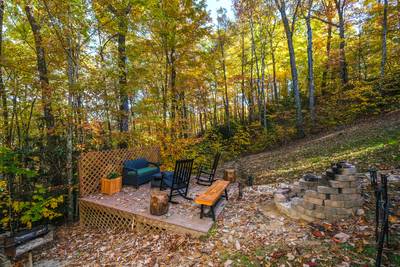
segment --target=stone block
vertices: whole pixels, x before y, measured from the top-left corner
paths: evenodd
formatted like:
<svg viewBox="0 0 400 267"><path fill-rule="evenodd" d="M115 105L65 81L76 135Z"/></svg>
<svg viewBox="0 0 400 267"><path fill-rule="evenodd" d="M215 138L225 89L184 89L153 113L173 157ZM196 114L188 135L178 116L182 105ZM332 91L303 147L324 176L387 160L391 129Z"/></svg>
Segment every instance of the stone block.
<svg viewBox="0 0 400 267"><path fill-rule="evenodd" d="M339 171L341 174L348 175L352 175L357 173L357 169L355 167L351 167L349 168L340 168Z"/></svg>
<svg viewBox="0 0 400 267"><path fill-rule="evenodd" d="M360 186L360 182L358 181L352 181L351 183L350 181L350 186L351 188L358 187Z"/></svg>
<svg viewBox="0 0 400 267"><path fill-rule="evenodd" d="M361 188L357 187L352 187L354 188L341 188L340 193L345 194L360 194L361 192Z"/></svg>
<svg viewBox="0 0 400 267"><path fill-rule="evenodd" d="M336 208L336 214L339 215L346 215L350 216L353 215L353 210L348 208Z"/></svg>
<svg viewBox="0 0 400 267"><path fill-rule="evenodd" d="M328 194L338 194L339 192L340 191L336 188L334 188L326 186L319 186L318 185L317 190L319 193Z"/></svg>
<svg viewBox="0 0 400 267"><path fill-rule="evenodd" d="M312 222L315 221L315 218L308 216L304 214L300 214L300 218L308 222Z"/></svg>
<svg viewBox="0 0 400 267"><path fill-rule="evenodd" d="M302 205L299 205L294 208L301 214L304 213L305 209Z"/></svg>
<svg viewBox="0 0 400 267"><path fill-rule="evenodd" d="M314 198L312 197L304 196L304 200L311 203L318 205L321 205L322 207L324 200L322 199Z"/></svg>
<svg viewBox="0 0 400 267"><path fill-rule="evenodd" d="M283 194L276 193L278 194L274 194L274 201L279 202L285 202L287 201L287 197Z"/></svg>
<svg viewBox="0 0 400 267"><path fill-rule="evenodd" d="M316 204L314 208L315 210L316 211L322 213L326 212L325 211L325 207L323 206L317 205Z"/></svg>
<svg viewBox="0 0 400 267"><path fill-rule="evenodd" d="M305 181L304 179L300 179L299 182L300 189L306 189L304 190L315 189L317 187L318 183L316 180L315 182L309 181Z"/></svg>
<svg viewBox="0 0 400 267"><path fill-rule="evenodd" d="M312 190L306 190L305 195L305 196L315 198L322 199L326 199L326 197L327 199L326 194L316 192L318 191Z"/></svg>
<svg viewBox="0 0 400 267"><path fill-rule="evenodd" d="M315 208L315 204L313 203L311 203L305 200L304 199L301 205L302 207L306 209L311 210Z"/></svg>
<svg viewBox="0 0 400 267"><path fill-rule="evenodd" d="M363 204L363 200L362 198L358 198L360 199L350 201L346 201L344 207L347 208L357 208L362 206Z"/></svg>
<svg viewBox="0 0 400 267"><path fill-rule="evenodd" d="M326 216L332 216L336 215L336 208L332 207L325 206L324 208L324 212Z"/></svg>
<svg viewBox="0 0 400 267"><path fill-rule="evenodd" d="M335 188L349 188L350 186L350 182L341 181L331 180L329 182L332 187Z"/></svg>
<svg viewBox="0 0 400 267"><path fill-rule="evenodd" d="M324 203L326 207L342 208L346 207L345 206L346 201L339 201L329 200L325 200Z"/></svg>
<svg viewBox="0 0 400 267"><path fill-rule="evenodd" d="M310 216L313 217L320 219L325 219L326 217L324 212L319 212L315 210L314 210L310 212Z"/></svg>
<svg viewBox="0 0 400 267"><path fill-rule="evenodd" d="M306 216L314 217L313 214L313 210L307 210L307 208L304 212L304 214L308 215Z"/></svg>
<svg viewBox="0 0 400 267"><path fill-rule="evenodd" d="M291 202L292 206L296 206L300 204L301 202L302 204L303 199L302 199L298 197L293 197L291 200Z"/></svg>
<svg viewBox="0 0 400 267"><path fill-rule="evenodd" d="M339 201L351 201L360 199L360 195L358 194L338 194L336 195L332 195L330 196L330 200Z"/></svg>
<svg viewBox="0 0 400 267"><path fill-rule="evenodd" d="M357 181L358 178L356 176L350 175L336 174L335 176L335 180L338 181L346 181L350 182Z"/></svg>
<svg viewBox="0 0 400 267"><path fill-rule="evenodd" d="M291 189L292 191L293 192L297 194L298 193L300 193L301 189L300 190L300 186L298 182L295 182L292 187Z"/></svg>
<svg viewBox="0 0 400 267"><path fill-rule="evenodd" d="M298 213L296 209L292 208L288 210L288 216L295 219L300 219L299 213Z"/></svg>

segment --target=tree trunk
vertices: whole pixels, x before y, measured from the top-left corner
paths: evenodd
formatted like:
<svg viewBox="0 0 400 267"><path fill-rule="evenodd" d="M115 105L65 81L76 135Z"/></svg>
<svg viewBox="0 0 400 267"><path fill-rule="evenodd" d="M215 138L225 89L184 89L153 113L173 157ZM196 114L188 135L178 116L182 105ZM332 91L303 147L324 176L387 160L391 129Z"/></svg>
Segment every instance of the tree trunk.
<svg viewBox="0 0 400 267"><path fill-rule="evenodd" d="M68 190L68 205L67 212L69 222L73 221L74 210L73 197L73 111L74 107L73 102L73 93L75 89L77 80L77 73L74 54L73 47L73 43L69 34L67 37L68 47L67 51L68 79L69 88L68 95L68 106L72 109L68 113L67 139L66 154L66 167Z"/></svg>
<svg viewBox="0 0 400 267"><path fill-rule="evenodd" d="M34 36L36 53L37 59L37 67L39 74L39 79L41 87L42 93L42 97L44 116L46 127L48 132L48 136L51 137L54 133L54 118L52 112L51 102L52 98L52 92L49 83L47 67L45 59L45 52L44 48L42 44L41 30L40 26L36 21L34 17L33 12L31 6L27 5L25 9L26 14L31 27L32 32Z"/></svg>
<svg viewBox="0 0 400 267"><path fill-rule="evenodd" d="M265 48L262 48L261 55L261 89L262 107L262 116L261 125L265 128L267 127L266 104L267 106L266 100L267 102L265 91Z"/></svg>
<svg viewBox="0 0 400 267"><path fill-rule="evenodd" d="M4 144L9 147L11 146L11 137L8 122L8 113L7 96L4 83L3 81L3 77L2 68L3 62L1 62L3 59L2 51L3 29L4 6L4 1L0 0L0 94L2 106L3 125L4 137Z"/></svg>
<svg viewBox="0 0 400 267"><path fill-rule="evenodd" d="M344 13L345 4L345 0L336 0L336 7L338 15L339 21L339 32L340 42L339 47L340 51L339 52L339 62L340 72L342 83L345 86L348 82L348 76L347 65L345 49L346 42L345 37Z"/></svg>
<svg viewBox="0 0 400 267"><path fill-rule="evenodd" d="M126 63L127 59L126 52L126 36L128 28L128 21L127 16L131 9L130 3L125 9L121 10L116 9L111 5L108 6L109 10L114 14L118 21L118 31L117 35L118 51L119 90L120 105L119 108L120 112L119 121L119 128L120 132L129 132L129 115L130 111L129 106L129 101L127 89L127 68ZM121 147L125 147L127 146L126 142L122 142L118 145Z"/></svg>
<svg viewBox="0 0 400 267"><path fill-rule="evenodd" d="M172 122L171 129L171 137L174 139L176 137L176 133L175 128L177 126L176 123L177 102L176 81L176 77L175 56L175 49L171 49L170 56L169 55L170 73L170 81L171 101L171 118Z"/></svg>
<svg viewBox="0 0 400 267"><path fill-rule="evenodd" d="M307 45L308 67L308 75L309 97L309 106L312 124L314 126L315 126L316 120L315 107L314 86L313 60L313 41L312 37L311 16L312 0L309 0L308 13L305 19L306 19L307 31Z"/></svg>
<svg viewBox="0 0 400 267"><path fill-rule="evenodd" d="M47 170L46 172L52 179L52 184L59 184L61 181L61 172L59 164L59 159L56 155L55 151L57 148L57 137L55 131L55 122L52 110L52 91L49 84L48 74L45 56L45 51L42 43L41 28L34 17L32 7L29 5L25 5L25 12L29 22L34 37L37 60L37 66L41 90L42 105L43 109L46 132L47 145L44 153Z"/></svg>
<svg viewBox="0 0 400 267"><path fill-rule="evenodd" d="M241 121L243 125L245 121L245 79L244 75L245 57L245 47L244 36L245 38L244 30L242 30L241 35L241 78Z"/></svg>
<svg viewBox="0 0 400 267"><path fill-rule="evenodd" d="M279 97L277 85L276 72L276 64L275 53L275 49L273 46L273 42L271 36L270 37L270 41L269 39L270 44L271 56L272 63L273 77L273 90L276 103L279 103Z"/></svg>
<svg viewBox="0 0 400 267"><path fill-rule="evenodd" d="M150 195L150 214L157 216L159 216L163 215L167 213L169 208L169 202L168 195L166 192L160 191L152 191Z"/></svg>
<svg viewBox="0 0 400 267"><path fill-rule="evenodd" d="M224 98L225 118L225 122L228 129L229 135L231 131L230 126L230 116L229 103L228 90L227 81L226 70L225 57L224 44L221 38L219 31L218 30L219 39L220 45L219 43L221 54L221 63L223 71L224 87Z"/></svg>
<svg viewBox="0 0 400 267"><path fill-rule="evenodd" d="M254 25L252 17L252 15L250 15L250 24L252 48L252 52L254 57L256 69L257 79L257 84L256 82L257 88L257 97L258 115L260 124L263 125L263 121L262 116L263 116L262 109L261 91L260 84L261 79L260 76L260 72L258 63L258 59L257 54L255 41L254 34Z"/></svg>
<svg viewBox="0 0 400 267"><path fill-rule="evenodd" d="M120 121L120 132L127 132L129 129L129 101L127 91L127 76L126 59L127 61L126 52L126 38L127 26L123 18L119 24L118 43L118 58L119 78L120 110L121 114Z"/></svg>
<svg viewBox="0 0 400 267"><path fill-rule="evenodd" d="M250 123L253 122L254 118L254 94L253 96L254 88L253 69L254 69L253 65L254 59L254 53L252 47L251 50L251 56L250 75L250 81L249 83L250 85L248 98L249 104L248 102L249 114L249 121Z"/></svg>
<svg viewBox="0 0 400 267"><path fill-rule="evenodd" d="M290 59L291 72L293 88L295 100L296 110L296 123L297 133L299 137L304 137L303 119L301 105L300 93L298 85L298 75L295 55L292 37L293 32L290 27L288 19L286 13L286 9L284 1L279 3L279 0L274 0L276 2L282 17L282 21L284 25L285 33L286 34L289 53ZM294 19L292 23L295 23ZM294 24L291 26L294 27Z"/></svg>
<svg viewBox="0 0 400 267"><path fill-rule="evenodd" d="M330 19L329 23L327 25L327 38L326 53L327 59L325 64L325 68L323 72L322 79L321 87L324 92L326 91L327 84L327 80L328 74L330 70L331 62L330 53L331 55L331 49L332 31L332 22L330 17L327 19Z"/></svg>
<svg viewBox="0 0 400 267"><path fill-rule="evenodd" d="M168 85L168 70L169 66L168 61L168 51L166 47L165 48L164 54L165 60L164 79L164 83L162 87L162 97L163 117L163 135L164 139L166 138L167 134L167 113L168 105L167 101ZM164 45L166 46L166 41ZM163 144L165 145L164 141Z"/></svg>
<svg viewBox="0 0 400 267"><path fill-rule="evenodd" d="M382 31L382 51L381 62L380 73L381 79L383 79L385 75L385 69L387 53L387 26L388 0L382 0L384 1L383 12Z"/></svg>

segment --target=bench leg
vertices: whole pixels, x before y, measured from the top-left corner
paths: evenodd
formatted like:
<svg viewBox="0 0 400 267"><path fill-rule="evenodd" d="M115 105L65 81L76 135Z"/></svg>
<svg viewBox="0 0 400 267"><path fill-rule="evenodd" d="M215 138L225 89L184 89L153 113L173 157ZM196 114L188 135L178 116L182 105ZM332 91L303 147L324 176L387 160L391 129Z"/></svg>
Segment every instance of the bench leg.
<svg viewBox="0 0 400 267"><path fill-rule="evenodd" d="M202 219L204 215L204 206L202 203L201 208L200 219Z"/></svg>
<svg viewBox="0 0 400 267"><path fill-rule="evenodd" d="M215 221L216 220L215 215L214 209L214 205L210 207L210 209L213 221Z"/></svg>

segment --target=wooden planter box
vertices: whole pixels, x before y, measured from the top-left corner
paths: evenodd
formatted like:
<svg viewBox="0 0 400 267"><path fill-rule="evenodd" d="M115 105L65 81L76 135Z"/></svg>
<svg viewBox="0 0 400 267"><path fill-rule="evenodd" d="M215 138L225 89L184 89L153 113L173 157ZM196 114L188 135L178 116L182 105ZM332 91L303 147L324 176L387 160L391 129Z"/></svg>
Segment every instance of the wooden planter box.
<svg viewBox="0 0 400 267"><path fill-rule="evenodd" d="M112 179L104 178L101 179L101 193L107 194L110 195L120 192L122 187L122 177Z"/></svg>

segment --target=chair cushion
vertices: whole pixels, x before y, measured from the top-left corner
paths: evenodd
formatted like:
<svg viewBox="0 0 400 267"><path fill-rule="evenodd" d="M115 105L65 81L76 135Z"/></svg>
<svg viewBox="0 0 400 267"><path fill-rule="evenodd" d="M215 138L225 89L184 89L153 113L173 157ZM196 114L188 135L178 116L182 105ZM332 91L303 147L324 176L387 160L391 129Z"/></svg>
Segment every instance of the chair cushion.
<svg viewBox="0 0 400 267"><path fill-rule="evenodd" d="M173 178L174 172L170 171L166 171L168 172L163 172L163 176L162 174L163 179L163 183L167 185L168 187L172 187Z"/></svg>
<svg viewBox="0 0 400 267"><path fill-rule="evenodd" d="M148 165L148 161L146 159L142 158L139 158L135 160L128 160L124 162L124 168L131 169L137 169L146 168Z"/></svg>
<svg viewBox="0 0 400 267"><path fill-rule="evenodd" d="M156 167L147 167L143 168L137 169L137 172L138 176L145 176L155 174L159 172L159 169Z"/></svg>

